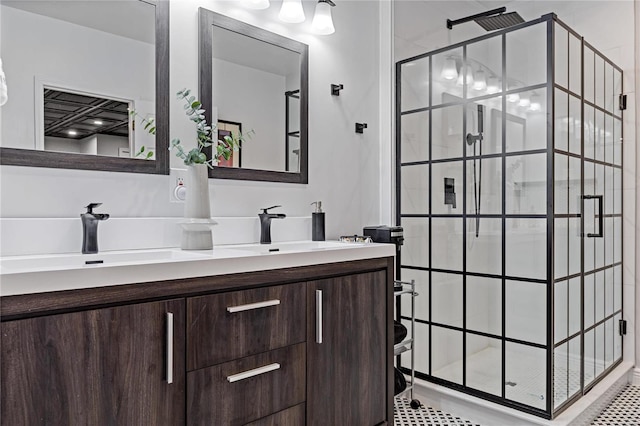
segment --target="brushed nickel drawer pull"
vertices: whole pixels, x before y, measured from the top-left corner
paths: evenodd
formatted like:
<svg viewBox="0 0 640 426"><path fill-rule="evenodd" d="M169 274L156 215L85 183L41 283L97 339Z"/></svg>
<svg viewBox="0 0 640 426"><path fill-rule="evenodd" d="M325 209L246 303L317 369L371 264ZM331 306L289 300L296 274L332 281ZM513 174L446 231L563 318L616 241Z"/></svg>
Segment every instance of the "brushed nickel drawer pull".
<svg viewBox="0 0 640 426"><path fill-rule="evenodd" d="M262 308L272 306L279 305L281 300L275 299L274 300L270 300L262 302L253 303L249 304L234 306L227 307L227 311L230 313L234 313L244 311Z"/></svg>
<svg viewBox="0 0 640 426"><path fill-rule="evenodd" d="M232 383L238 381L242 380L262 374L276 370L280 368L280 363L274 363L265 366L232 375L227 377L228 382Z"/></svg>
<svg viewBox="0 0 640 426"><path fill-rule="evenodd" d="M168 385L173 383L173 361L174 353L173 355L174 347L174 322L173 313L167 311L166 316L167 323L166 334L167 345L166 370L166 377Z"/></svg>
<svg viewBox="0 0 640 426"><path fill-rule="evenodd" d="M323 329L322 325L323 319L323 309L322 290L316 290L316 343L321 344L323 343Z"/></svg>

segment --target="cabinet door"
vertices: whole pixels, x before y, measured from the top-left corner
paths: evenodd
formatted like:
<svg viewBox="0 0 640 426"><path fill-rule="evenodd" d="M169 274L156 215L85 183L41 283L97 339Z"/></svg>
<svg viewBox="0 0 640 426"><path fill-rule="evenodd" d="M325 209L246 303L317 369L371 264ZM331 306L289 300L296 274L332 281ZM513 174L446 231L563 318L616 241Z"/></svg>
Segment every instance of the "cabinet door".
<svg viewBox="0 0 640 426"><path fill-rule="evenodd" d="M387 405L387 293L386 270L322 280L307 282L307 425L350 425L369 426L376 425L388 420Z"/></svg>
<svg viewBox="0 0 640 426"><path fill-rule="evenodd" d="M5 322L1 324L1 397L2 425L173 425L184 424L185 407L184 402L185 371L184 352L184 299L94 310ZM169 367L166 360L172 360L173 383L168 384ZM169 341L170 316L166 313L173 313L173 340Z"/></svg>

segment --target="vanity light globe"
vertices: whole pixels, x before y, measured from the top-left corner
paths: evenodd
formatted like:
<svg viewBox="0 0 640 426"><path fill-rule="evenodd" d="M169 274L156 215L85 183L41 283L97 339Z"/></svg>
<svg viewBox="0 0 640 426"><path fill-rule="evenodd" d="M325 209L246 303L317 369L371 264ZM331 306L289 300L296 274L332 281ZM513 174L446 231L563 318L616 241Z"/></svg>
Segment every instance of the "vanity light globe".
<svg viewBox="0 0 640 426"><path fill-rule="evenodd" d="M469 67L467 67L466 72L466 76L463 81L463 75L462 71L458 77L456 84L459 86L463 86L465 82L468 86L472 86L474 83L473 70Z"/></svg>
<svg viewBox="0 0 640 426"><path fill-rule="evenodd" d="M242 0L242 4L246 7L250 9L260 10L269 8L270 4L270 0Z"/></svg>
<svg viewBox="0 0 640 426"><path fill-rule="evenodd" d="M492 94L496 93L500 91L500 82L498 78L494 76L490 76L487 81L487 85L486 89L487 93Z"/></svg>
<svg viewBox="0 0 640 426"><path fill-rule="evenodd" d="M444 62L441 73L441 77L445 80L454 80L458 78L457 66L455 60L451 57L447 57Z"/></svg>
<svg viewBox="0 0 640 426"><path fill-rule="evenodd" d="M283 0L282 6L278 15L280 20L284 22L291 23L300 23L305 21L305 16L301 1L302 0Z"/></svg>
<svg viewBox="0 0 640 426"><path fill-rule="evenodd" d="M315 13L312 23L312 31L316 34L322 35L326 35L333 34L335 31L334 25L332 20L331 7L329 3L323 1L319 1L316 6Z"/></svg>
<svg viewBox="0 0 640 426"><path fill-rule="evenodd" d="M477 70L474 76L473 89L477 91L482 91L486 89L487 88L487 84L485 76L485 72L482 70Z"/></svg>

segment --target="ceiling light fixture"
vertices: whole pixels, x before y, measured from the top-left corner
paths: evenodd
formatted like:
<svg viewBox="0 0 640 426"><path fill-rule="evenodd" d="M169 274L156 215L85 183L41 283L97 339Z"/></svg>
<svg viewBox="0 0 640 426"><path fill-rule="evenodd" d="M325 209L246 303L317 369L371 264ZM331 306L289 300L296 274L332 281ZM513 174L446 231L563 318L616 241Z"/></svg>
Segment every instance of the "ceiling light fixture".
<svg viewBox="0 0 640 426"><path fill-rule="evenodd" d="M99 120L95 120L94 119L93 124L98 125L103 125L103 121Z"/></svg>
<svg viewBox="0 0 640 426"><path fill-rule="evenodd" d="M441 77L446 80L454 80L458 78L458 74L456 62L453 57L449 56L450 57L445 58L441 73Z"/></svg>
<svg viewBox="0 0 640 426"><path fill-rule="evenodd" d="M487 87L487 82L485 76L485 72L481 69L480 69L475 72L474 76L473 89L477 91L482 91L486 89Z"/></svg>
<svg viewBox="0 0 640 426"><path fill-rule="evenodd" d="M305 21L305 16L301 0L283 0L281 8L278 16L281 21L289 23L300 23Z"/></svg>
<svg viewBox="0 0 640 426"><path fill-rule="evenodd" d="M486 89L487 93L492 94L494 94L500 91L500 81L496 76L492 75L487 80L487 84Z"/></svg>
<svg viewBox="0 0 640 426"><path fill-rule="evenodd" d="M77 135L77 131L73 130L69 130L67 133L69 134L67 135L73 136Z"/></svg>
<svg viewBox="0 0 640 426"><path fill-rule="evenodd" d="M335 30L332 18L331 8L335 7L335 3L330 0L319 0L316 6L314 17L312 23L312 31L317 34L322 35L326 35L333 34Z"/></svg>
<svg viewBox="0 0 640 426"><path fill-rule="evenodd" d="M467 65L466 70L466 77L464 82L468 85L473 85L474 81L473 75L473 71L470 66ZM456 83L459 87L463 85L463 73L459 73L461 74L459 75Z"/></svg>
<svg viewBox="0 0 640 426"><path fill-rule="evenodd" d="M541 106L540 97L538 94L534 93L531 96L529 110L532 111L539 111L541 110Z"/></svg>
<svg viewBox="0 0 640 426"><path fill-rule="evenodd" d="M269 8L270 4L270 0L243 0L242 2L244 6L250 9L260 10Z"/></svg>

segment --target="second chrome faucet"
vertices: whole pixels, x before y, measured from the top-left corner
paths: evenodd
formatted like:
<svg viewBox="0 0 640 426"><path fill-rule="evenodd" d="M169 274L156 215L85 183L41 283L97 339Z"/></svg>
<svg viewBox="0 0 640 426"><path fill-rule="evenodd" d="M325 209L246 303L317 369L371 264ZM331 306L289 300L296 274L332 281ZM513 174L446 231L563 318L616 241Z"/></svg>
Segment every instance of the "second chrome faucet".
<svg viewBox="0 0 640 426"><path fill-rule="evenodd" d="M258 215L260 219L260 244L271 244L271 235L270 228L272 219L284 219L287 215L280 213L269 213L268 211L272 209L282 207L278 205L270 207L266 208L262 208L263 212Z"/></svg>

